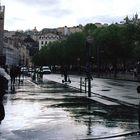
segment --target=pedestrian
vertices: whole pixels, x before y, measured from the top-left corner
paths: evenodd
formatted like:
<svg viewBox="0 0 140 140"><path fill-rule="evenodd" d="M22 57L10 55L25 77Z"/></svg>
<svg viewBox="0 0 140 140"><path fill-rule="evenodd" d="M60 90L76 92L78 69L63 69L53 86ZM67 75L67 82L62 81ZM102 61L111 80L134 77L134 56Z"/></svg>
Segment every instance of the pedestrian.
<svg viewBox="0 0 140 140"><path fill-rule="evenodd" d="M137 76L137 69L135 67L133 71L134 78L138 77Z"/></svg>
<svg viewBox="0 0 140 140"><path fill-rule="evenodd" d="M67 82L68 72L66 64L63 69L64 81Z"/></svg>
<svg viewBox="0 0 140 140"><path fill-rule="evenodd" d="M12 65L11 69L10 67L10 71L11 83L11 87L14 86L15 82L15 79L17 75L16 67Z"/></svg>
<svg viewBox="0 0 140 140"><path fill-rule="evenodd" d="M4 118L5 116L5 112L3 104L3 96L5 95L6 91L7 89L8 91L8 82L10 79L10 77L7 73L4 68L0 66L0 124L1 122Z"/></svg>
<svg viewBox="0 0 140 140"><path fill-rule="evenodd" d="M3 102L0 102L0 123L1 125L1 121L5 118L5 110L3 104Z"/></svg>
<svg viewBox="0 0 140 140"><path fill-rule="evenodd" d="M16 74L15 75L18 81L18 84L20 84L21 80L21 67L20 66L16 66Z"/></svg>
<svg viewBox="0 0 140 140"><path fill-rule="evenodd" d="M4 69L0 68L0 102L1 102L6 91L8 87L8 85L9 77L4 77L4 71L5 73ZM7 73L7 75L8 75L8 74Z"/></svg>
<svg viewBox="0 0 140 140"><path fill-rule="evenodd" d="M10 77L3 67L0 66L0 98L1 96L0 100L1 100L6 90L8 90L8 83L10 79Z"/></svg>

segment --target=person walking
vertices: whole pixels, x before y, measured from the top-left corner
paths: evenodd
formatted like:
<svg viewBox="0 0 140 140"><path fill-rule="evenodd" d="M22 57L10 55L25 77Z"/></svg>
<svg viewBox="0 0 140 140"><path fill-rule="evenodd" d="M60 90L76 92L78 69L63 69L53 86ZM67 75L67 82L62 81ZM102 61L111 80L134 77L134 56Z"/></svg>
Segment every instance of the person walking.
<svg viewBox="0 0 140 140"><path fill-rule="evenodd" d="M67 66L65 64L63 71L64 77L64 81L67 82L68 74Z"/></svg>
<svg viewBox="0 0 140 140"><path fill-rule="evenodd" d="M8 91L8 82L10 79L10 77L7 73L4 68L0 66L0 124L1 122L4 118L5 116L5 112L3 104L3 96L5 95L6 91L7 89Z"/></svg>
<svg viewBox="0 0 140 140"><path fill-rule="evenodd" d="M16 72L15 70L16 74L15 72L16 79L18 82L19 85L21 81L21 67L20 66L16 66Z"/></svg>
<svg viewBox="0 0 140 140"><path fill-rule="evenodd" d="M17 75L16 71L17 73L16 68L16 67L12 65L11 69L10 67L10 71L11 83L11 88L15 83L15 79Z"/></svg>

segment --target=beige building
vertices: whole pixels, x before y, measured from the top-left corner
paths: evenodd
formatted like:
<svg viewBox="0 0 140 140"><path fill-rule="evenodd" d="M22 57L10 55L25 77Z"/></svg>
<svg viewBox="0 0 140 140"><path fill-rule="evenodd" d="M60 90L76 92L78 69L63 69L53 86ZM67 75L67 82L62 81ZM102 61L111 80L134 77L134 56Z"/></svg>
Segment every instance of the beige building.
<svg viewBox="0 0 140 140"><path fill-rule="evenodd" d="M83 28L83 27L84 26L81 25L77 26L69 27L70 34L71 33L82 32Z"/></svg>
<svg viewBox="0 0 140 140"><path fill-rule="evenodd" d="M62 35L66 36L71 34L72 33L78 32L82 32L83 28L83 26L81 25L77 26L69 27L66 26L57 28L57 32L61 35Z"/></svg>
<svg viewBox="0 0 140 140"><path fill-rule="evenodd" d="M43 49L42 48L42 47L46 46L51 42L52 42L60 40L60 36L56 34L51 33L47 33L43 35L40 35L39 40L39 50Z"/></svg>
<svg viewBox="0 0 140 140"><path fill-rule="evenodd" d="M18 36L14 34L17 32L14 32L6 31L4 35L4 48L3 50L6 57L6 65L29 65L30 63L30 61L29 52L24 44L22 39Z"/></svg>
<svg viewBox="0 0 140 140"><path fill-rule="evenodd" d="M57 31L55 32L57 33L52 33L51 30L45 33L42 33L39 37L39 49L40 51L43 46L47 46L50 42L58 41L60 40L60 41L64 39L69 35L72 33L78 32L82 32L82 27L83 29L82 25L78 25L80 26L69 27L65 26L66 27L60 27L56 29L52 29Z"/></svg>

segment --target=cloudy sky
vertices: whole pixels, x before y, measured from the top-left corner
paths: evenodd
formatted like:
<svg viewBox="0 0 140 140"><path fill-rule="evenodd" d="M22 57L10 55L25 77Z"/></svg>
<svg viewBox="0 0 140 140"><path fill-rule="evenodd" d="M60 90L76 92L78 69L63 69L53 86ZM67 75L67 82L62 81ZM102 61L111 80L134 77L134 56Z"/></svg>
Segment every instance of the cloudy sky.
<svg viewBox="0 0 140 140"><path fill-rule="evenodd" d="M5 29L10 30L25 30L32 29L36 26L39 31L43 28L53 28L66 26L70 27L71 26L75 26L80 24L84 25L88 23L94 23L98 22L105 23L113 23L122 21L127 15L131 18L137 13L140 15L140 0L1 0L1 5L5 5Z"/></svg>

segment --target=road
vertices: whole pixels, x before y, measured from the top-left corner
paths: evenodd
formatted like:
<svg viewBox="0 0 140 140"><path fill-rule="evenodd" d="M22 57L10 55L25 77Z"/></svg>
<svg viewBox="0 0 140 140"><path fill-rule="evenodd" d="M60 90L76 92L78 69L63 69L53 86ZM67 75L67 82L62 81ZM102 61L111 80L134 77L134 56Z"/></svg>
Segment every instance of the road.
<svg viewBox="0 0 140 140"><path fill-rule="evenodd" d="M30 79L25 80L23 84L19 85L15 85L15 92L13 93L10 92L4 96L4 100L3 102L5 109L5 117L0 126L0 139L3 140L68 140L101 139L103 138L109 140L122 140L135 138L136 140L139 139L139 135L137 135L139 130L138 125L138 113L136 109L132 107L128 107L122 104L116 105L106 105L105 103L101 103L94 100L90 100L86 97L85 93L81 93L77 90L66 85L54 82L46 79L56 80L61 82L62 78L60 75L55 75L51 74L45 76L43 81L36 84L29 80ZM77 85L78 81L73 82L71 84ZM91 96L95 97L98 96L94 94ZM74 75L73 79L77 79Z"/></svg>
<svg viewBox="0 0 140 140"><path fill-rule="evenodd" d="M105 104L106 104L107 100L110 99L112 100L112 103L109 103L113 105L114 103L115 102L124 104L132 106L134 106L134 107L138 105L140 100L140 96L137 92L136 89L139 84L140 86L140 83L139 82L127 81L120 80L106 79L93 78L93 80L91 82L91 86L92 96L96 95L95 94L103 97L107 97L108 99L104 101L102 97L102 99L101 102ZM76 88L80 88L80 76L72 75L70 77L71 81L72 82L68 85ZM61 75L57 74L52 74L50 75L44 75L44 79L47 79L52 80L57 82L62 83L63 76L62 78ZM84 77L82 77L84 83ZM97 99L94 99L99 101L98 97ZM84 91L84 86L83 89Z"/></svg>

